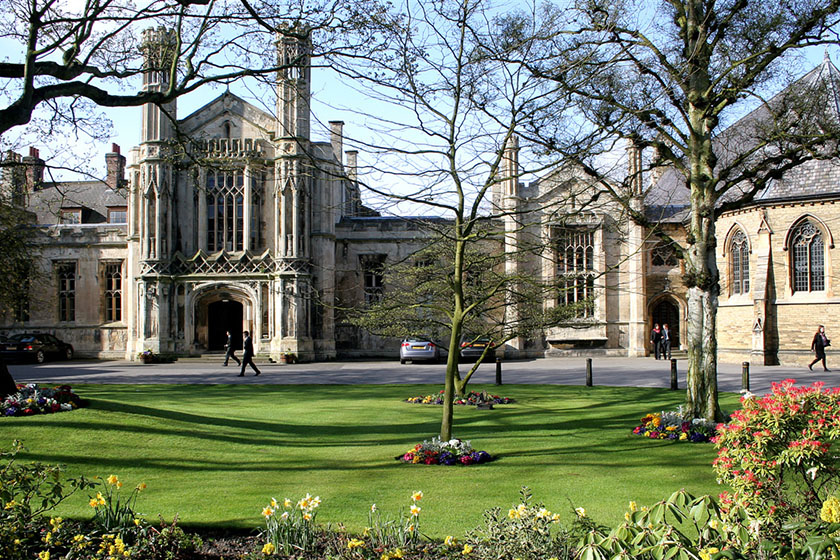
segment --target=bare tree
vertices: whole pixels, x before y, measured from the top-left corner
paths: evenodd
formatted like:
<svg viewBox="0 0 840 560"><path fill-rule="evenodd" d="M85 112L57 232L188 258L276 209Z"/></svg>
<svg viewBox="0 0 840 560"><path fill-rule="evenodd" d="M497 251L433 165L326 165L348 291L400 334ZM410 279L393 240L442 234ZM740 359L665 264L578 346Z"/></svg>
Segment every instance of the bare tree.
<svg viewBox="0 0 840 560"><path fill-rule="evenodd" d="M545 111L561 112L561 102L546 82L534 78L523 63L510 63L513 58L529 59L531 42L542 30L524 24L514 41L500 34L491 4L483 0L460 0L456 2L405 2L393 17L383 18L381 30L387 48L368 57L341 60L334 67L374 101L377 111L365 114L367 127L374 132L372 140L356 141L368 152L382 157L358 176L377 178L366 183L367 201L376 200L383 212L396 205L403 213L420 210L443 221L422 223L428 241L402 263L390 263L394 285L380 304L365 312L373 315L359 321L377 332L396 335L399 328L417 330L418 320L449 339L440 438L449 439L453 431L453 396L464 388L472 372L462 377L457 366L462 336L492 332L498 341L505 341L542 327L545 319L558 313L541 307L551 284L541 284L537 273L520 267L524 253L540 254L545 247L541 219L556 216L548 207L562 208L565 201L561 195L524 203L521 181L557 164L539 159L525 139L519 147L517 131ZM525 293L542 293L538 313L520 314Z"/></svg>
<svg viewBox="0 0 840 560"><path fill-rule="evenodd" d="M750 202L768 183L807 161L837 157L840 132L836 114L826 114L828 96L839 84L794 81L787 75L798 51L807 46L837 43L839 1L765 2L754 0L669 0L665 2L594 0L576 4L574 9L549 8L549 19L566 21L565 28L545 36L544 49L554 51L555 63L547 56L530 65L533 71L564 90L580 109L572 133L555 124L533 128L546 139L548 148L562 153L593 178L604 179L598 157L612 150L618 141L653 150L647 169L667 169L677 189L685 190L690 200L691 216L687 226L687 247L682 251L689 290L687 408L694 416L721 420L718 402L716 318L720 278L715 259L715 221L722 213ZM635 221L655 227L640 210L629 205L630 177L620 189L605 180L603 186L626 204ZM764 95L790 84L771 104ZM758 108L731 128L726 126Z"/></svg>

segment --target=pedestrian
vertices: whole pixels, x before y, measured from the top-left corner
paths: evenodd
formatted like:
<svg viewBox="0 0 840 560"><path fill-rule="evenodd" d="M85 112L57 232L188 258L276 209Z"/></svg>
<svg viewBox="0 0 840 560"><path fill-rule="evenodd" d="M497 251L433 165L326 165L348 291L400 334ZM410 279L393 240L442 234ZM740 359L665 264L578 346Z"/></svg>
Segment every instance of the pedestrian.
<svg viewBox="0 0 840 560"><path fill-rule="evenodd" d="M651 332L651 342L656 360L660 359L661 344L662 334L659 324L655 323L652 331Z"/></svg>
<svg viewBox="0 0 840 560"><path fill-rule="evenodd" d="M812 366L821 359L824 371L831 371L827 368L825 348L830 345L830 341L825 334L825 329L823 325L819 325L818 329L814 336L812 343L811 348L815 353L816 357L808 366L812 371Z"/></svg>
<svg viewBox="0 0 840 560"><path fill-rule="evenodd" d="M256 366L253 361L254 350L252 340L249 331L243 331L244 338L243 341L243 352L241 364L241 370L239 376L244 376L246 365L250 364L251 368L256 372L255 376L260 375L260 371Z"/></svg>
<svg viewBox="0 0 840 560"><path fill-rule="evenodd" d="M661 348L663 359L671 360L671 342L669 326L666 322L662 326Z"/></svg>
<svg viewBox="0 0 840 560"><path fill-rule="evenodd" d="M235 350L233 346L232 340L232 336L230 331L226 331L226 342L225 346L226 352L225 357L224 366L228 366L229 360L231 358L236 361L237 365L241 365L240 361L235 355Z"/></svg>

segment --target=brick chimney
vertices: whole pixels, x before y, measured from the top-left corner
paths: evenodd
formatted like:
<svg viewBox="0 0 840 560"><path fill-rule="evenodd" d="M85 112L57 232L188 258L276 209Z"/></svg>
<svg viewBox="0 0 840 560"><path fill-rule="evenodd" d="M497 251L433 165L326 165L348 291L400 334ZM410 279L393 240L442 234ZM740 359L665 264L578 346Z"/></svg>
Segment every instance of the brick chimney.
<svg viewBox="0 0 840 560"><path fill-rule="evenodd" d="M112 190L116 190L125 185L125 174L126 158L120 154L120 147L117 143L112 143L112 150L105 155L107 174L106 183Z"/></svg>
<svg viewBox="0 0 840 560"><path fill-rule="evenodd" d="M45 166L45 162L39 156L39 149L30 146L28 156L23 157L23 161L25 172L25 180L27 189L31 191L36 190L40 190L43 186L43 178Z"/></svg>

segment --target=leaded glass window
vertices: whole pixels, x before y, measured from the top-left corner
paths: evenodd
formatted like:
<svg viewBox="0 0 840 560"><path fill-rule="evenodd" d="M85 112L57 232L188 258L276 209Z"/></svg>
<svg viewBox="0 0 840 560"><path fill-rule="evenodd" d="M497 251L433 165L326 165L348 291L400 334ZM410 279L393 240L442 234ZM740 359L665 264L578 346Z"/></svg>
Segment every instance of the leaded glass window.
<svg viewBox="0 0 840 560"><path fill-rule="evenodd" d="M121 321L122 276L122 262L115 262L104 264L104 293L105 321L110 322L116 322Z"/></svg>
<svg viewBox="0 0 840 560"><path fill-rule="evenodd" d="M594 279L595 275L594 262L594 231L590 229L568 228L555 228L554 233L554 241L556 260L556 271L558 286L558 305L573 305L577 306L576 316L581 319L594 316Z"/></svg>
<svg viewBox="0 0 840 560"><path fill-rule="evenodd" d="M244 170L224 171L211 170L207 172L206 188L208 225L207 230L207 247L209 251L225 250L230 251L243 251L244 209Z"/></svg>
<svg viewBox="0 0 840 560"><path fill-rule="evenodd" d="M66 322L75 321L75 296L76 266L76 262L63 262L56 265L56 270L58 285L58 295L59 303L58 307L59 321Z"/></svg>
<svg viewBox="0 0 840 560"><path fill-rule="evenodd" d="M822 235L812 222L806 220L796 227L792 235L791 250L793 277L793 291L824 291L824 244Z"/></svg>
<svg viewBox="0 0 840 560"><path fill-rule="evenodd" d="M748 293L750 288L749 271L749 250L746 236L742 230L738 230L733 236L730 245L731 287L732 294L744 294Z"/></svg>

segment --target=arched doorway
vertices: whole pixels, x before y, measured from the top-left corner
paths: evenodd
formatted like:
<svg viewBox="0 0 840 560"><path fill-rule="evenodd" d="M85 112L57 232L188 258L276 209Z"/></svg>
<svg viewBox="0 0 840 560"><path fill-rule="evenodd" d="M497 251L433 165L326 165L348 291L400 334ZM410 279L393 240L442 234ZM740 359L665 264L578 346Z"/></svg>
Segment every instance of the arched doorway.
<svg viewBox="0 0 840 560"><path fill-rule="evenodd" d="M678 350L680 347L680 322L679 307L675 301L669 297L665 297L658 302L653 308L651 316L651 329L655 323L661 325L668 324L671 336L671 346L672 350Z"/></svg>
<svg viewBox="0 0 840 560"><path fill-rule="evenodd" d="M226 343L226 331L231 331L233 348L242 349L242 332L243 304L234 300L220 300L207 304L207 319L208 333L207 346L208 350L223 350Z"/></svg>

